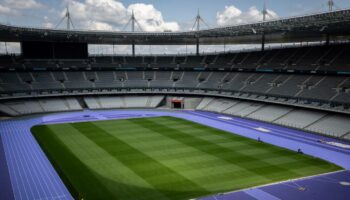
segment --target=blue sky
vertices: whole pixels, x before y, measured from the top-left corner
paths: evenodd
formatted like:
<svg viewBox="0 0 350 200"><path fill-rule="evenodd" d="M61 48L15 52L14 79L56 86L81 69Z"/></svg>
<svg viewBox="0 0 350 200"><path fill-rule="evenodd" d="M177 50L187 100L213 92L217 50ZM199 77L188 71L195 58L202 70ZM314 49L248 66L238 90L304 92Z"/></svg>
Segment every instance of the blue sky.
<svg viewBox="0 0 350 200"><path fill-rule="evenodd" d="M186 30L191 27L198 9L199 9L202 16L211 27L222 25L233 25L236 23L250 22L251 16L256 10L260 11L263 6L263 0L118 0L19 0L0 0L0 23L41 27L55 27L64 13L64 7L69 3L74 24L80 29L94 29L121 30L126 22L127 15L130 14L130 9L135 9L141 25L147 31L161 31L167 29L176 30ZM268 9L271 10L273 17L285 17L311 13L327 10L327 0L266 0ZM346 8L350 7L350 0L334 0L336 5L335 8ZM98 10L94 9L91 1L106 2L105 6ZM113 14L110 4L118 7ZM110 8L110 12L103 13L103 8ZM148 9L144 9L147 4L153 7ZM253 19L258 20L262 16L257 16ZM94 13L91 17L88 15ZM137 4L140 6L132 6ZM80 10L84 7L84 11ZM239 15L235 14L242 13Z"/></svg>
<svg viewBox="0 0 350 200"><path fill-rule="evenodd" d="M129 31L132 27L126 25L134 10L139 25L143 31L186 31L192 28L198 8L201 15L211 27L235 25L242 23L249 23L263 20L261 13L264 0L0 0L0 23L23 26L52 28L56 28L57 24L61 20L65 13L65 7L69 5L75 29L120 31L123 30ZM267 7L269 11L268 20L278 18L309 14L323 11L327 11L327 0L266 0ZM162 47L150 48L152 47L143 47L137 52L156 53L193 53L195 49L194 46L168 47ZM246 45L237 45L240 47L232 46L215 46L201 47L201 51L205 51L210 52L214 51L233 50L245 48L257 48ZM110 46L99 45L91 46L90 52L99 54L114 53L114 47ZM334 0L336 9L350 8L350 0ZM18 53L20 48L19 44L7 44L7 48L13 53ZM130 46L118 47L118 53L125 53L130 52ZM0 42L0 52L5 52L5 45ZM65 28L64 21L58 28Z"/></svg>
<svg viewBox="0 0 350 200"><path fill-rule="evenodd" d="M171 20L175 20L181 22L185 22L194 17L199 9L203 18L209 20L207 21L215 22L215 17L217 12L224 9L225 6L234 5L242 10L248 10L250 7L255 6L260 9L262 9L264 0L144 0L143 3L152 4L156 6L160 10L161 10L165 18ZM288 16L307 13L308 11L315 12L327 9L326 8L327 0L266 0L266 3L269 9L273 10L283 17ZM335 0L336 6L342 8L350 7L350 0ZM126 4L136 3L141 1L135 0L127 0L123 1Z"/></svg>

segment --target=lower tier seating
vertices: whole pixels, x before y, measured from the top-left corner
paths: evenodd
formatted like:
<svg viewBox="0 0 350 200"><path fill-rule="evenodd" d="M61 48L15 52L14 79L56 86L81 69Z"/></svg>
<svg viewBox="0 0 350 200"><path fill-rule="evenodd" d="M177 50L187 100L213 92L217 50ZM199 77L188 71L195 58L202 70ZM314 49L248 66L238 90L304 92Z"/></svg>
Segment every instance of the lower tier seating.
<svg viewBox="0 0 350 200"><path fill-rule="evenodd" d="M85 97L84 100L89 109L104 109L123 108L156 108L163 101L164 97L165 96L122 96L118 97Z"/></svg>
<svg viewBox="0 0 350 200"><path fill-rule="evenodd" d="M306 109L302 109L288 106L276 105L259 103L259 104L254 102L237 100L211 97L204 97L195 109L199 110L208 111L232 115L266 122L299 129L340 138L350 139L350 117L349 115L336 114L323 111L318 111Z"/></svg>
<svg viewBox="0 0 350 200"><path fill-rule="evenodd" d="M2 112L12 116L25 115L29 114L42 113L53 112L72 111L81 110L83 109L79 102L74 98L57 98L51 99L45 98L43 99L21 100L13 100L1 103L0 104L0 112Z"/></svg>

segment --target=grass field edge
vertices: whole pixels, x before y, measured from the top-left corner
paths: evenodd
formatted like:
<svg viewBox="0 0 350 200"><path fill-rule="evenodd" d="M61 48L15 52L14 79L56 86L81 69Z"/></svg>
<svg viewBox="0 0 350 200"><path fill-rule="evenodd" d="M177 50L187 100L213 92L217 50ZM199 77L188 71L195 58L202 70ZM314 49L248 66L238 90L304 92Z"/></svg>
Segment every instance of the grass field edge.
<svg viewBox="0 0 350 200"><path fill-rule="evenodd" d="M67 157L73 158L74 163L79 165L84 168L82 169L81 169L80 173L86 173L90 174L89 178L94 180L90 180L94 183L92 184L96 184L100 181L95 177L95 173L90 170L85 164L81 162L79 158L74 155L69 149L55 134L51 134L47 132L37 132L33 129L44 127L46 127L46 125L36 125L31 128L31 132L34 137L36 141L39 145L52 166L60 178L67 189L74 199L84 199L84 195L74 184L70 179L71 178L67 177L71 175L65 173L61 166L56 159L53 158L55 153L54 153L46 148L46 145L39 136L40 133L46 133L46 134L51 136L55 141L53 142L60 146L60 152L63 150L67 151L63 154ZM103 187L101 187L101 188L106 196L110 195L109 191Z"/></svg>
<svg viewBox="0 0 350 200"><path fill-rule="evenodd" d="M36 128L43 127L47 125L36 125L30 128L30 130L31 134L34 136L35 140L39 145L41 149L44 153L47 158L52 165L52 166L55 170L70 193L73 197L74 199L78 199L79 197L79 192L73 185L65 173L60 169L60 165L55 161L48 151L48 150L45 146L43 141L39 138L39 133L35 131ZM62 148L67 148L63 145L65 144L60 144L64 147Z"/></svg>
<svg viewBox="0 0 350 200"><path fill-rule="evenodd" d="M198 200L202 198L219 195L225 195L234 193L242 191L249 189L253 189L260 188L268 186L280 184L289 182L302 180L320 176L328 175L343 172L348 170L345 169L341 169L339 170L328 172L322 173L313 175L300 177L286 180L282 181L278 181L270 183L248 187L235 190L231 190L231 191L215 193L210 195L200 196L202 197L193 198L190 200Z"/></svg>

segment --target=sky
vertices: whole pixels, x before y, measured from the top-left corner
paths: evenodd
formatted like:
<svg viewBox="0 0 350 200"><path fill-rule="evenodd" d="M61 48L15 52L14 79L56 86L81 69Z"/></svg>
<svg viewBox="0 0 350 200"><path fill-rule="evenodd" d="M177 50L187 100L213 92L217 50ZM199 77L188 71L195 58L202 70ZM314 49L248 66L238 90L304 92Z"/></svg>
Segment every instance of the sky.
<svg viewBox="0 0 350 200"><path fill-rule="evenodd" d="M136 31L160 32L167 31L187 31L192 30L198 11L204 22L200 24L201 29L255 22L261 21L263 17L261 13L265 1L268 13L267 20L269 20L328 11L327 0L0 0L0 23L4 24L21 26L66 29L66 21L62 20L65 15L67 6L69 7L74 29L87 30L124 31L130 31L131 27L129 21L133 12L137 20ZM137 52L145 52L146 54L173 53L194 53L196 47L192 46L165 46L158 47L138 46ZM89 52L99 54L122 53L131 53L130 46L120 46L116 48L113 46L97 46L89 45ZM257 46L242 45L230 46L209 46L207 47L201 46L201 51L206 52L233 50L247 48L260 48ZM20 48L19 44L12 44L0 42L0 53L16 53L20 52ZM334 10L339 9L350 8L350 0L333 0L335 5Z"/></svg>
<svg viewBox="0 0 350 200"><path fill-rule="evenodd" d="M65 13L65 9L68 4L73 24L75 29L100 30L112 30L117 31L124 30L131 31L131 26L127 24L133 11L138 22L136 29L140 31L184 31L192 29L198 10L205 23L200 24L202 28L224 26L261 21L262 17L261 11L263 8L264 0L0 0L0 23L7 24L24 26L54 28L65 28L66 24L64 20L58 27L58 25ZM267 19L273 19L315 13L327 10L327 0L265 0L268 12ZM350 8L350 0L334 0L335 5L334 9Z"/></svg>

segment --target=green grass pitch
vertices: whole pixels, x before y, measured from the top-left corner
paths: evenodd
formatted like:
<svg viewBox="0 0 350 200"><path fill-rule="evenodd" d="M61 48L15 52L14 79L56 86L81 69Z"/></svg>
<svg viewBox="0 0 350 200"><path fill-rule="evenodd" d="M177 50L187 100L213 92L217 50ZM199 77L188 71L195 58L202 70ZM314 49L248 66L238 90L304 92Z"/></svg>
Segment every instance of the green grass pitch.
<svg viewBox="0 0 350 200"><path fill-rule="evenodd" d="M61 124L36 126L31 129L33 134L73 196L78 199L90 200L94 199L151 200L171 200L196 198L221 192L225 192L285 180L339 170L342 168L325 161L267 144L181 119L170 117L157 117L153 118L144 118Z"/></svg>

